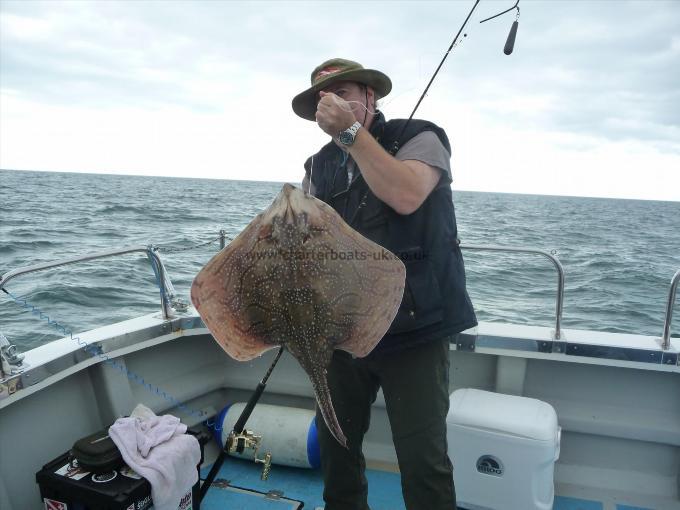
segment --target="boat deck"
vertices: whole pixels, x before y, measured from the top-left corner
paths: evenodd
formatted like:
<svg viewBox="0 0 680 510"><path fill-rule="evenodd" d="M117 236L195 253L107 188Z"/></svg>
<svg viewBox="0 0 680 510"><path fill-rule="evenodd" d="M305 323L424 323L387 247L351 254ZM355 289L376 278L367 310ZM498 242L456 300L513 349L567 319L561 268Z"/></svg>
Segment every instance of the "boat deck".
<svg viewBox="0 0 680 510"><path fill-rule="evenodd" d="M201 510L215 510L225 508L236 510L253 510L294 509L303 508L296 501L304 503L304 509L314 510L319 507L323 508L323 481L319 470L273 466L269 479L265 482L260 479L261 467L251 462L240 459L227 458L201 505ZM561 484L557 484L553 510L677 510L680 506L677 502L653 498L640 502L640 495L636 495L607 491L607 495L593 489ZM402 499L399 474L391 472L369 469L367 475L369 486L369 504L372 510L406 510ZM202 469L202 477L206 476L211 467L207 466ZM241 488L245 488L258 492L242 491Z"/></svg>

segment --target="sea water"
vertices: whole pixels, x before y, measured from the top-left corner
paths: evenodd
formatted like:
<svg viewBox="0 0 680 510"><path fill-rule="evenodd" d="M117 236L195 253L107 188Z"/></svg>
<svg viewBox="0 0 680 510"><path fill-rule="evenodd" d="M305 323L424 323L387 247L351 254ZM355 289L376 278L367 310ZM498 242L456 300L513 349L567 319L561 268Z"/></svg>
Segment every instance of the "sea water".
<svg viewBox="0 0 680 510"><path fill-rule="evenodd" d="M156 246L189 250L160 253L177 293L187 301L192 278L219 249L218 236L222 229L232 238L274 199L283 183L3 170L0 174L0 275L14 268L130 246ZM566 282L562 327L661 336L671 278L680 267L680 202L665 202L453 191L460 241L464 245L495 245L532 248L556 253L566 272ZM15 278L7 287L13 295L20 296L68 329L78 332L160 310L160 297L152 268L144 254L132 254L62 267ZM558 277L552 262L540 255L464 250L468 289L480 320L554 327ZM5 294L0 292L0 331L23 351L63 336L43 319L21 307ZM674 333L680 332L680 311L676 311Z"/></svg>

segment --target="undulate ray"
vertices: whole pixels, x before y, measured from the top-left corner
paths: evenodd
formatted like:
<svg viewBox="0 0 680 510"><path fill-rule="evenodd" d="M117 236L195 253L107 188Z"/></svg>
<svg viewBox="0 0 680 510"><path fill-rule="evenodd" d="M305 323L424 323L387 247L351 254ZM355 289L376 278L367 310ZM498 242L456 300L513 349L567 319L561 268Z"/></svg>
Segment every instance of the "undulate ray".
<svg viewBox="0 0 680 510"><path fill-rule="evenodd" d="M192 302L215 339L229 355L238 360L249 360L281 344L296 358L311 380L319 407L329 429L337 440L346 447L346 440L334 411L327 383L327 369L334 349L342 349L357 357L365 357L385 334L398 310L404 290L405 270L403 263L389 251L367 239L347 225L331 207L287 183L271 205L254 219L230 244L211 259L195 278L191 290Z"/></svg>

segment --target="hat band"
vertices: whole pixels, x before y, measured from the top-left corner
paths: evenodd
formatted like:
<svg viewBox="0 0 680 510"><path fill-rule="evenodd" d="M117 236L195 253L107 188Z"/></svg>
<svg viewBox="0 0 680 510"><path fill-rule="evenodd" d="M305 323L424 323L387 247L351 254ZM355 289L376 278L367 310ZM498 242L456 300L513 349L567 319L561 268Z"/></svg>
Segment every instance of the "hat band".
<svg viewBox="0 0 680 510"><path fill-rule="evenodd" d="M339 67L326 67L318 72L315 77L314 80L315 83L325 76L332 74L334 74L341 70L341 68Z"/></svg>

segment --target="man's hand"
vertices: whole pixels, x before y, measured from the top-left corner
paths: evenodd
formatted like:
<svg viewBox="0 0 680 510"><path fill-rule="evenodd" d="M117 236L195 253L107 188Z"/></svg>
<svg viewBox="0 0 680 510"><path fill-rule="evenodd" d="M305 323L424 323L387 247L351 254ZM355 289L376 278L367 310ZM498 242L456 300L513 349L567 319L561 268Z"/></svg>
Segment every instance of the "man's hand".
<svg viewBox="0 0 680 510"><path fill-rule="evenodd" d="M317 106L316 119L317 123L322 130L333 138L337 138L340 132L350 127L356 120L355 116L349 103L333 93L321 91L320 94L321 98Z"/></svg>

